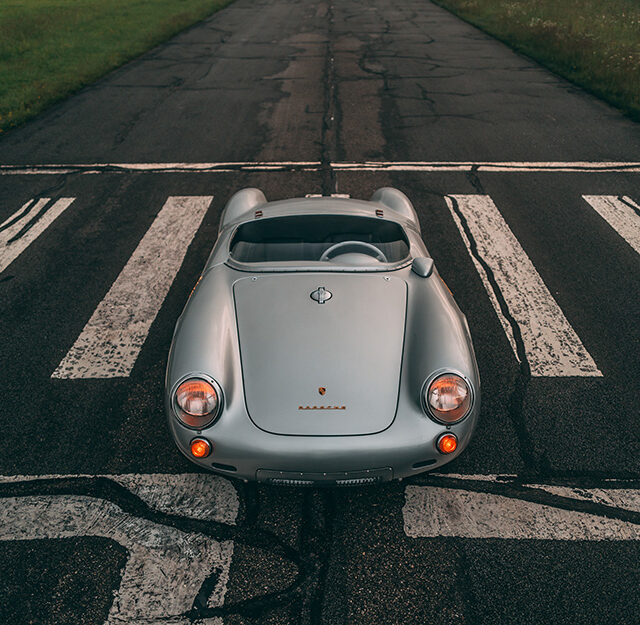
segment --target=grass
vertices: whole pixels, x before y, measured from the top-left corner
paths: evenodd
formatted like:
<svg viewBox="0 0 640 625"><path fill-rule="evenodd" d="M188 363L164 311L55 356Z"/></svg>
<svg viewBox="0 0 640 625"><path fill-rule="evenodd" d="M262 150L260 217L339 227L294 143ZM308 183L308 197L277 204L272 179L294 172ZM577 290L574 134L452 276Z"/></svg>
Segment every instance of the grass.
<svg viewBox="0 0 640 625"><path fill-rule="evenodd" d="M0 0L0 132L19 124L39 113L46 107L96 79L226 5L233 0Z"/></svg>
<svg viewBox="0 0 640 625"><path fill-rule="evenodd" d="M633 119L640 121L640 2L636 0L433 0L438 4L508 44L515 49L535 59L555 72L621 109Z"/></svg>

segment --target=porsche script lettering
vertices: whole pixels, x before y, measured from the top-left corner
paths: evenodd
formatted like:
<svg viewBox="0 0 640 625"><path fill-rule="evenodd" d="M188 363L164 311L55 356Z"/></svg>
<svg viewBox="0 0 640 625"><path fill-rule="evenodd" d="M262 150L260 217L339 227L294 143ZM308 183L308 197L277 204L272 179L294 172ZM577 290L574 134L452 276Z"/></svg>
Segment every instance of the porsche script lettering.
<svg viewBox="0 0 640 625"><path fill-rule="evenodd" d="M299 406L298 410L346 410L346 406Z"/></svg>

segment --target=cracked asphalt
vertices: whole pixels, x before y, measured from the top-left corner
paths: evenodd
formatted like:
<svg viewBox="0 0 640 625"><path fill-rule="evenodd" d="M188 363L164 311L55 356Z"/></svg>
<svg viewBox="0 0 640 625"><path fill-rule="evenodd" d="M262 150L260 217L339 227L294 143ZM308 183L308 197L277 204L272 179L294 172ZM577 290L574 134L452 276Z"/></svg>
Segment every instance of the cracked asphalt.
<svg viewBox="0 0 640 625"><path fill-rule="evenodd" d="M0 273L0 420L0 476L50 476L0 484L0 520L5 498L90 496L111 501L133 517L235 544L222 606L207 601L220 573L193 589L193 605L179 617L136 622L285 625L628 623L640 623L640 541L409 537L403 522L406 484L486 493L640 526L640 511L540 492L530 485L566 486L575 489L640 489L640 260L637 252L581 198L594 195L640 200L640 174L632 171L469 171L345 170L333 165L347 162L634 163L640 161L640 125L426 0L236 0L233 4L0 138L0 166L105 165L98 173L0 173L0 224L32 198L75 197L74 203L29 248ZM427 247L469 322L484 388L480 424L468 449L441 473L370 488L301 490L232 482L240 505L234 525L154 511L135 495L96 474L180 474L198 471L174 448L162 410L163 375L174 325L215 241L220 213L231 194L246 186L260 187L270 200L316 193L344 193L367 200L379 186L396 186L413 199ZM112 284L169 195L213 195L213 201L158 314L129 378L54 381L51 376ZM532 377L517 321L511 318L520 361L515 356L468 251L445 204L445 195L489 194L602 373L602 377ZM118 592L128 550L115 541L93 535L32 540L0 539L0 622L17 624L106 623ZM248 171L239 165L217 172L119 170L117 164L292 162L276 171Z"/></svg>

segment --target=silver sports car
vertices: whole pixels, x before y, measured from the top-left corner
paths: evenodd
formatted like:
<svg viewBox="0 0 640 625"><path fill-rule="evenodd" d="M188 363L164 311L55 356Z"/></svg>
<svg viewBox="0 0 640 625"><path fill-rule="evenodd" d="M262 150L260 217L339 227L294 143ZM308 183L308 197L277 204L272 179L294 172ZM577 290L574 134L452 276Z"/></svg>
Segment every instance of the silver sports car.
<svg viewBox="0 0 640 625"><path fill-rule="evenodd" d="M230 476L284 485L356 485L407 477L442 466L457 456L468 444L479 414L480 381L467 321L439 276L421 238L418 218L408 197L394 188L381 188L367 201L329 197L314 197L268 202L258 189L242 189L231 198L222 214L218 240L175 328L166 374L165 405L171 431L179 450L197 465Z"/></svg>

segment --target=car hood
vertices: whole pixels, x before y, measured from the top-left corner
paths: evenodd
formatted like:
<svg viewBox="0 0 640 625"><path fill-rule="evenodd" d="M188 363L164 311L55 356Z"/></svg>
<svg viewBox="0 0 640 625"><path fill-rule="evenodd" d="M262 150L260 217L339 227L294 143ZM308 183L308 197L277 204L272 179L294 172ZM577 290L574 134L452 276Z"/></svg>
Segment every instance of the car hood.
<svg viewBox="0 0 640 625"><path fill-rule="evenodd" d="M235 283L234 292L246 405L250 418L259 428L275 434L328 436L372 434L386 429L393 421L397 407L404 338L406 307L406 282L388 275L330 274L271 275L245 278ZM327 297L327 291L332 296L322 304L316 301ZM318 290L324 288L324 297L318 298Z"/></svg>

